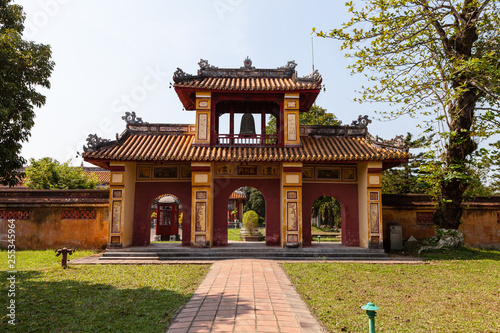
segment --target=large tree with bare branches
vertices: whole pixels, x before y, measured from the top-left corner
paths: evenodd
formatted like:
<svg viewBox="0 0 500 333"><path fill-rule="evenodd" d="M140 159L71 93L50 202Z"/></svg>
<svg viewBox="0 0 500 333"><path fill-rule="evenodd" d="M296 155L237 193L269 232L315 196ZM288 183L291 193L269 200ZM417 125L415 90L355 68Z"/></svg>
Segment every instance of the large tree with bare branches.
<svg viewBox="0 0 500 333"><path fill-rule="evenodd" d="M479 0L368 0L345 3L353 17L339 28L326 32L314 30L318 36L341 40L343 49L348 57L352 57L356 60L349 66L353 73L363 73L374 83L362 89L359 101L376 101L389 102L391 111L383 112L385 117L397 117L403 114L415 115L421 113L426 117L422 125L427 133L436 133L438 138L434 151L435 159L433 174L439 198L435 221L440 228L458 229L462 213L463 194L467 188L470 177L470 163L480 141L498 133L500 110L500 14L498 1Z"/></svg>

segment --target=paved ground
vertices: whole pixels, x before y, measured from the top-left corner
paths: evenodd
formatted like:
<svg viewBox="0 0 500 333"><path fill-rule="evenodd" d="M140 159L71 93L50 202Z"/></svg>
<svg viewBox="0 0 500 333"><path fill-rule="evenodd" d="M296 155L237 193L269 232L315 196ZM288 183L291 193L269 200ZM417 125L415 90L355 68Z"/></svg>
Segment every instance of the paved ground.
<svg viewBox="0 0 500 333"><path fill-rule="evenodd" d="M193 297L176 317L167 333L216 332L284 332L288 333L303 332L314 333L323 331L320 324L312 315L294 288L278 262L269 260L249 259L216 261Z"/></svg>

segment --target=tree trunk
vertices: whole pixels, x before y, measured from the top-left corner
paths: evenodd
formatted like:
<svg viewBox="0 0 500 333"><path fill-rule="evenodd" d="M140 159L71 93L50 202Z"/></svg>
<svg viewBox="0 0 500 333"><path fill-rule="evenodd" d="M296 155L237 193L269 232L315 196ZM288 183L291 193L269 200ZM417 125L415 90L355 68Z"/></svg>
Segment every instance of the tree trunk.
<svg viewBox="0 0 500 333"><path fill-rule="evenodd" d="M450 117L450 134L446 148L445 167L441 181L441 195L434 221L438 227L446 229L458 229L461 222L463 196L468 184L468 164L467 160L477 147L471 136L471 129L475 117L474 112L478 96L477 88L470 83L471 79L466 70L459 70L463 64L459 61L471 58L474 42L478 39L476 23L474 19L478 9L477 5L473 6L471 0L465 0L461 16L467 24L461 26L452 39L442 38L443 44L455 52L447 52L449 60L458 64L456 75L452 80L452 86L455 91L462 91L456 98L453 105L449 111Z"/></svg>
<svg viewBox="0 0 500 333"><path fill-rule="evenodd" d="M476 88L470 86L468 91L461 95L457 102L457 106L455 110L451 115L450 132L450 136L448 140L446 156L446 166L441 179L441 196L434 219L435 224L441 228L446 229L458 229L460 225L463 211L462 205L464 193L468 186L468 169L467 160L476 148L476 144L471 137L471 129L474 116L474 111L477 98Z"/></svg>

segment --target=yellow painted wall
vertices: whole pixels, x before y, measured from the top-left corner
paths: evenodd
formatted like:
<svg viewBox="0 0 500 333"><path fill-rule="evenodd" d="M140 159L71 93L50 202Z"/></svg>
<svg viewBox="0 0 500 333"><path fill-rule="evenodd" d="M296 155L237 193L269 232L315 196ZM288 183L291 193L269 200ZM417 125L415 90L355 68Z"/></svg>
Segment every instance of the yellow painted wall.
<svg viewBox="0 0 500 333"><path fill-rule="evenodd" d="M30 207L30 220L15 220L15 241L16 249L57 249L63 247L85 249L102 249L108 244L109 224L109 210L107 204L88 204L84 205L73 205L42 207ZM69 219L61 220L61 209L89 209L96 210L96 220L80 219ZM8 220L1 219L0 222L0 244L2 248L7 248ZM15 209L12 206L8 209ZM18 209L27 209L23 207Z"/></svg>

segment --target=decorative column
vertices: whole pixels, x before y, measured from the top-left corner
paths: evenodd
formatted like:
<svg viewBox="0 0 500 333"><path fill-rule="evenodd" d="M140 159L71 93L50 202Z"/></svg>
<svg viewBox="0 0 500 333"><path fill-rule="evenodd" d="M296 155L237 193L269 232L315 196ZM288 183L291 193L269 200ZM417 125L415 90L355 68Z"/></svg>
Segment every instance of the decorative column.
<svg viewBox="0 0 500 333"><path fill-rule="evenodd" d="M382 205L381 190L382 183L381 179L382 167L382 162L375 162L367 164L367 194L368 216L368 248L382 248L383 242L382 218L381 209Z"/></svg>
<svg viewBox="0 0 500 333"><path fill-rule="evenodd" d="M286 93L284 100L284 143L285 147L296 147L300 146L299 123L299 93Z"/></svg>
<svg viewBox="0 0 500 333"><path fill-rule="evenodd" d="M191 233L191 245L197 247L212 247L212 231L213 227L212 218L213 190L213 177L211 163L193 163L191 164L192 184Z"/></svg>
<svg viewBox="0 0 500 333"><path fill-rule="evenodd" d="M281 207L282 211L281 218L281 234L282 246L293 247L298 247L302 246L302 163L282 163L281 182Z"/></svg>
<svg viewBox="0 0 500 333"><path fill-rule="evenodd" d="M110 162L110 169L111 173L110 178L110 222L109 245L112 247L126 247L132 245L133 237L133 213L135 190L135 174L136 172L135 163L116 163Z"/></svg>
<svg viewBox="0 0 500 333"><path fill-rule="evenodd" d="M195 145L206 146L210 145L211 135L211 92L196 92L196 133L194 143Z"/></svg>

